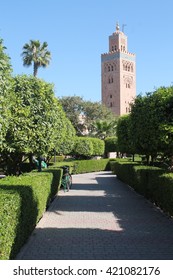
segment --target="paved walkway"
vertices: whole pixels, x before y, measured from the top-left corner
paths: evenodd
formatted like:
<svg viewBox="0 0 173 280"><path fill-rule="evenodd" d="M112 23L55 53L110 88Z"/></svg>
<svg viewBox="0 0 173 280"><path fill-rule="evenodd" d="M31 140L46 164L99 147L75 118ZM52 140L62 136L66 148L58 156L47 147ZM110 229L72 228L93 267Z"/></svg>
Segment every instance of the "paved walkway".
<svg viewBox="0 0 173 280"><path fill-rule="evenodd" d="M60 191L48 210L40 221L27 243L22 249L16 258L19 260L50 260L67 259L71 260L94 259L98 260L111 259L124 260L137 259L141 260L146 259L162 259L160 260L168 259L173 260L173 220L169 218L145 199L141 196L137 194L126 185L119 181L116 177L109 172L99 172L73 176L73 188L67 193Z"/></svg>

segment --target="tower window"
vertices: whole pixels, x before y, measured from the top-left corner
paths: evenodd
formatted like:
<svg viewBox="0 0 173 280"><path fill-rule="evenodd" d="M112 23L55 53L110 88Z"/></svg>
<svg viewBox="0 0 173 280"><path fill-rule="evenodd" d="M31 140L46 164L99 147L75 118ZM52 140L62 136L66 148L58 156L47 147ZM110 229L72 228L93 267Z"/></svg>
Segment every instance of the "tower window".
<svg viewBox="0 0 173 280"><path fill-rule="evenodd" d="M126 88L130 88L130 83L126 83Z"/></svg>
<svg viewBox="0 0 173 280"><path fill-rule="evenodd" d="M113 72L114 68L113 65L111 67Z"/></svg>
<svg viewBox="0 0 173 280"><path fill-rule="evenodd" d="M110 98L112 98L112 95L110 95Z"/></svg>
<svg viewBox="0 0 173 280"><path fill-rule="evenodd" d="M108 66L108 71L110 71L110 66Z"/></svg>
<svg viewBox="0 0 173 280"><path fill-rule="evenodd" d="M111 83L113 83L113 77L109 77L108 80L109 85Z"/></svg>

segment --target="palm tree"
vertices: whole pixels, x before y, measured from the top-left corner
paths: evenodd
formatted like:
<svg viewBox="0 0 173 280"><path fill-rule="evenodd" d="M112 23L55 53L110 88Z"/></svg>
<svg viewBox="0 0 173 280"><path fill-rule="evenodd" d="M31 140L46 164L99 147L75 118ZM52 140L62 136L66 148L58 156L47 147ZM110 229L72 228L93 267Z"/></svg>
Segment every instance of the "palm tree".
<svg viewBox="0 0 173 280"><path fill-rule="evenodd" d="M98 137L99 138L103 140L107 137L110 136L115 136L116 132L117 120L110 121L104 120L96 120L92 125L92 131L90 132L90 136Z"/></svg>
<svg viewBox="0 0 173 280"><path fill-rule="evenodd" d="M23 59L23 65L26 66L31 66L33 62L33 74L36 78L37 75L38 69L40 67L46 67L49 65L51 58L51 53L47 50L47 46L48 46L47 42L43 42L42 46L39 40L30 40L30 42L25 44L23 47L23 51L21 55L22 55Z"/></svg>

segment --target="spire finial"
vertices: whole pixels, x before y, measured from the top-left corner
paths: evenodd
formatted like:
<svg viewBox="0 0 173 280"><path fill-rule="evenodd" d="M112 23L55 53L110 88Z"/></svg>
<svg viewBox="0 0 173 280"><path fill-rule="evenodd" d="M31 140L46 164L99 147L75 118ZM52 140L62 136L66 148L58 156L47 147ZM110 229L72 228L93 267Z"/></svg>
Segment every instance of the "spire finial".
<svg viewBox="0 0 173 280"><path fill-rule="evenodd" d="M116 24L116 31L119 31L120 29L118 21Z"/></svg>

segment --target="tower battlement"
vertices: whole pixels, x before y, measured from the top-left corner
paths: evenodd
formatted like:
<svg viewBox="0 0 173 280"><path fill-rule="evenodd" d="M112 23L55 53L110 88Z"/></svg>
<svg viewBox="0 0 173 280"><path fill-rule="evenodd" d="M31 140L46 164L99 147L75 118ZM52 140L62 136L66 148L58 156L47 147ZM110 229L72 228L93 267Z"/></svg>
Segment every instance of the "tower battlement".
<svg viewBox="0 0 173 280"><path fill-rule="evenodd" d="M124 53L128 55L135 56L137 56L135 54L127 51L122 51L119 49L117 50L116 50L108 52L101 54L101 56L104 56L109 55L115 53L121 53L119 52Z"/></svg>

